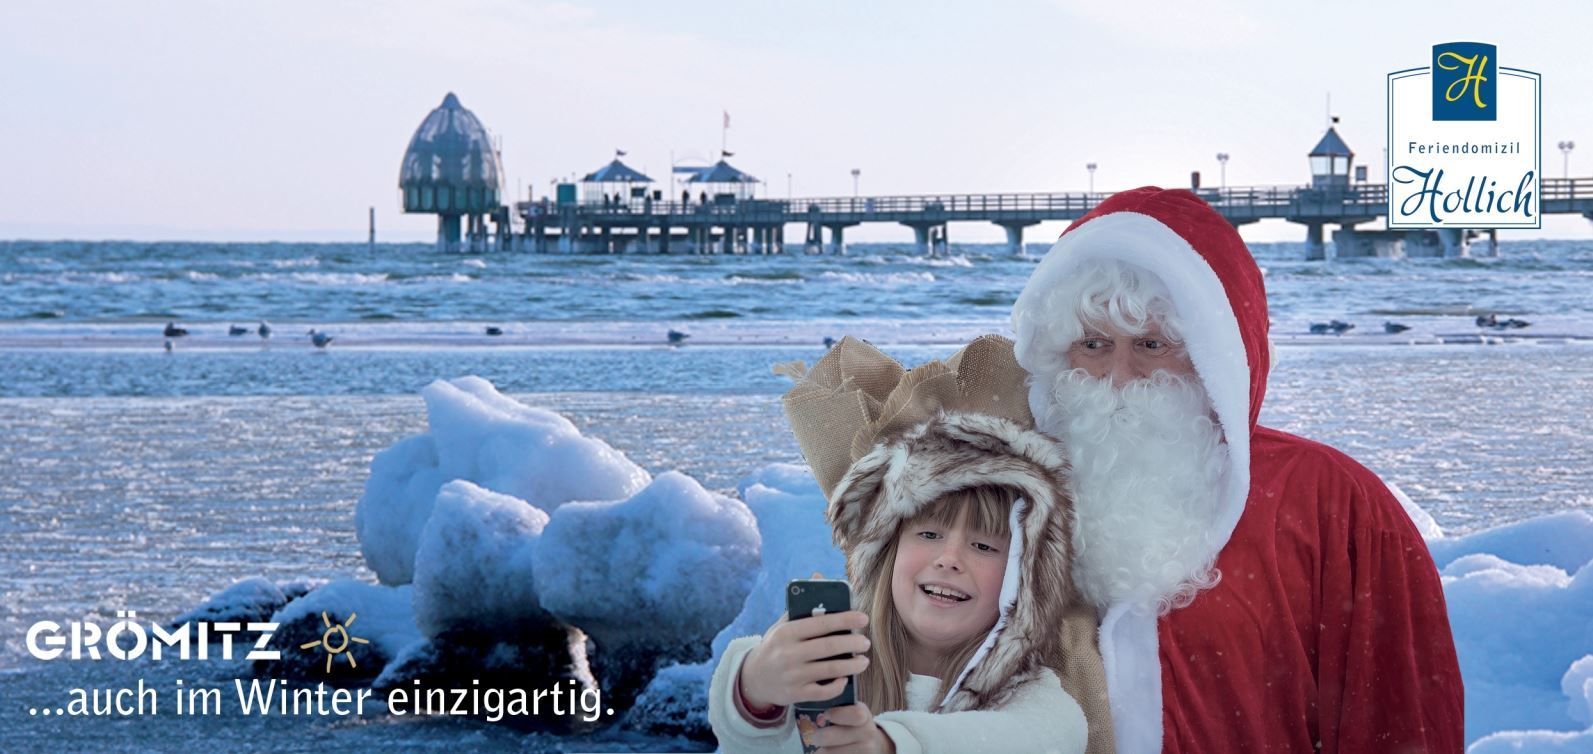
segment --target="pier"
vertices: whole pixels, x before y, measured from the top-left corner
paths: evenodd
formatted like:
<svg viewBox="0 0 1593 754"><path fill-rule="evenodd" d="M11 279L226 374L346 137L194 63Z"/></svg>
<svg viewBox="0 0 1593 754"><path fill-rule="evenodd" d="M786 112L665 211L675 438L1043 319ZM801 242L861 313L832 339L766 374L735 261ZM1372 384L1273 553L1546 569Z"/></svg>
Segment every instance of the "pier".
<svg viewBox="0 0 1593 754"><path fill-rule="evenodd" d="M495 239L496 247L540 253L746 254L801 253L844 253L846 230L867 223L898 224L912 229L917 251L931 255L945 250L951 223L992 223L1004 229L1009 250L1021 252L1025 228L1047 221L1073 221L1087 213L1111 193L1063 192L1055 193L962 194L780 199L749 199L683 203L642 200L613 203L534 201L515 204L520 228ZM1323 255L1328 226L1337 226L1334 240L1340 247L1351 243L1357 225L1374 222L1386 214L1386 185L1354 184L1336 192L1305 186L1235 187L1194 191L1237 227L1267 219L1280 219L1305 226L1308 247ZM1581 214L1593 221L1593 178L1543 179L1540 211L1545 214ZM1438 245L1435 250L1406 249L1410 255L1457 256L1476 232L1459 230L1439 232L1415 246ZM1395 231L1405 240L1420 238L1421 231ZM1377 256L1372 252L1339 256Z"/></svg>
<svg viewBox="0 0 1593 754"><path fill-rule="evenodd" d="M622 162L623 152L578 183L558 183L554 197L503 204L501 155L481 122L451 94L419 126L403 159L399 184L404 212L438 214L438 249L480 252L492 250L576 254L844 254L847 230L868 223L910 227L918 252L931 256L946 251L952 223L990 223L1003 228L1009 251L1022 253L1025 229L1042 222L1078 220L1110 195L1111 191L863 196L776 199L756 196L759 180L721 160L701 167L671 166L672 174L688 173L680 198L653 186L654 180ZM1353 165L1354 153L1331 126L1307 155L1310 167L1310 184L1201 188L1198 173L1191 176L1192 190L1236 227L1273 218L1303 226L1309 260L1341 257L1470 256L1481 231L1467 229L1401 230L1362 226L1386 215L1387 185L1366 182L1367 167ZM1541 178L1539 208L1541 214L1579 214L1593 221L1593 178ZM1483 255L1497 254L1497 232L1488 230Z"/></svg>

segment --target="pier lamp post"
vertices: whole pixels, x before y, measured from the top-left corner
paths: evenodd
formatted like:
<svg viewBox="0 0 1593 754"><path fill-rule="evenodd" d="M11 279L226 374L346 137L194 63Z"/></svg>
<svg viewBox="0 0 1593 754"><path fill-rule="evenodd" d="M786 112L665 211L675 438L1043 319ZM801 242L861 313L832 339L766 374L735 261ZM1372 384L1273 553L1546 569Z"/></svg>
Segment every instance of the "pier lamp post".
<svg viewBox="0 0 1593 754"><path fill-rule="evenodd" d="M859 187L860 169L854 168L850 170L854 183L854 199L859 196Z"/></svg>
<svg viewBox="0 0 1593 754"><path fill-rule="evenodd" d="M1220 188L1225 190L1226 186L1226 164L1230 157L1229 153L1221 152L1216 154L1216 158L1220 164Z"/></svg>
<svg viewBox="0 0 1593 754"><path fill-rule="evenodd" d="M1562 141L1557 144L1563 155L1563 177L1569 179L1568 160L1570 152L1574 149L1575 145L1573 141Z"/></svg>
<svg viewBox="0 0 1593 754"><path fill-rule="evenodd" d="M1098 166L1097 163L1091 162L1086 164L1086 168L1089 174L1089 193L1094 194L1093 185L1093 177Z"/></svg>
<svg viewBox="0 0 1593 754"><path fill-rule="evenodd" d="M787 174L787 195L788 204L792 199L792 186L793 174L789 172Z"/></svg>

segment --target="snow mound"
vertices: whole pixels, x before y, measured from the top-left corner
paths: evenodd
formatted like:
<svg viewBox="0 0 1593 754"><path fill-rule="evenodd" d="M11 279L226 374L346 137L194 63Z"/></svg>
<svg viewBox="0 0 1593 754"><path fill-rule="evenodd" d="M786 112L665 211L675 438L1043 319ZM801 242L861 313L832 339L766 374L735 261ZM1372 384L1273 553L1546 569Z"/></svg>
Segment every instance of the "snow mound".
<svg viewBox="0 0 1593 754"><path fill-rule="evenodd" d="M1593 513L1577 510L1552 514L1457 537L1429 542L1429 550L1441 570L1451 562L1465 555L1480 553L1492 554L1510 562L1529 565L1550 565L1571 574L1593 558Z"/></svg>
<svg viewBox="0 0 1593 754"><path fill-rule="evenodd" d="M822 491L807 466L787 463L775 463L765 466L740 480L737 485L738 496L744 501L748 500L748 490L754 486L762 486L769 489L800 496L822 496Z"/></svg>
<svg viewBox="0 0 1593 754"><path fill-rule="evenodd" d="M1445 537L1442 529L1431 515L1411 498L1396 483L1384 481L1389 490L1402 506L1424 540L1431 542Z"/></svg>
<svg viewBox="0 0 1593 754"><path fill-rule="evenodd" d="M1466 737L1473 751L1591 751L1593 733L1588 733L1586 679L1593 671L1593 598L1593 554L1585 555L1571 573L1555 564L1573 564L1575 553L1589 548L1563 536L1593 519L1582 513L1557 514L1431 544L1440 563L1451 626L1466 688Z"/></svg>
<svg viewBox="0 0 1593 754"><path fill-rule="evenodd" d="M677 472L668 472L625 501L568 503L554 511L535 549L533 573L543 607L595 636L638 633L652 643L679 645L705 642L735 614L736 607L746 594L758 562L759 538L753 515L740 501L708 492L693 479Z"/></svg>
<svg viewBox="0 0 1593 754"><path fill-rule="evenodd" d="M434 510L423 528L415 561L413 587L416 624L427 637L436 637L448 631L501 631L552 619L540 607L533 577L533 556L537 541L548 521L547 514L518 498L486 490L468 481L457 480L444 485L436 496Z"/></svg>
<svg viewBox="0 0 1593 754"><path fill-rule="evenodd" d="M1585 725L1593 726L1593 655L1586 655L1573 664L1562 679L1561 688L1569 699L1568 713L1573 720Z"/></svg>
<svg viewBox="0 0 1593 754"><path fill-rule="evenodd" d="M739 486L743 500L756 519L762 546L762 562L737 616L715 636L712 645L714 662L731 640L743 636L763 634L785 611L785 586L791 579L808 578L816 571L828 578L845 578L844 554L834 546L832 531L825 517L827 502L818 485L806 467L775 463L745 478Z"/></svg>
<svg viewBox="0 0 1593 754"><path fill-rule="evenodd" d="M1586 754L1593 749L1593 731L1572 732L1536 731L1514 731L1490 735L1476 742L1467 748L1467 754Z"/></svg>
<svg viewBox="0 0 1593 754"><path fill-rule="evenodd" d="M423 638L414 623L411 586L389 587L350 580L337 580L328 583L289 603L270 618L279 625L271 645L281 651L281 661L265 661L264 671L274 675L326 678L326 653L318 648L302 649L302 644L322 639L328 628L327 623L343 625L349 636L364 639L367 643L347 642L347 654L354 656L355 664L349 665L346 656L334 656L336 678L374 676L406 647Z"/></svg>
<svg viewBox="0 0 1593 754"><path fill-rule="evenodd" d="M354 518L365 560L383 584L398 585L412 581L416 549L440 488L449 481L461 478L493 491L517 497L548 513L571 500L614 500L628 497L648 484L649 474L603 441L585 437L564 417L552 411L527 406L502 395L487 381L474 376L434 382L420 392L427 405L429 433L405 439L376 455Z"/></svg>

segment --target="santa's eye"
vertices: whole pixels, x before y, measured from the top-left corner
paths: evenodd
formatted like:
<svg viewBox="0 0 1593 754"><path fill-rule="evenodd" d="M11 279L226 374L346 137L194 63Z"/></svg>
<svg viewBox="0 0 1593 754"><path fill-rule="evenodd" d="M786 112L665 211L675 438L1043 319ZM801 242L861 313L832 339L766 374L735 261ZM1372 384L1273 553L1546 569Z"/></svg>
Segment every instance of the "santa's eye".
<svg viewBox="0 0 1593 754"><path fill-rule="evenodd" d="M1075 343L1075 347L1080 350L1089 351L1100 351L1109 349L1111 345L1110 339L1099 337L1088 337L1080 340Z"/></svg>
<svg viewBox="0 0 1593 754"><path fill-rule="evenodd" d="M1145 338L1138 341L1139 348L1151 356L1164 356L1174 352L1175 346L1172 342L1159 338Z"/></svg>

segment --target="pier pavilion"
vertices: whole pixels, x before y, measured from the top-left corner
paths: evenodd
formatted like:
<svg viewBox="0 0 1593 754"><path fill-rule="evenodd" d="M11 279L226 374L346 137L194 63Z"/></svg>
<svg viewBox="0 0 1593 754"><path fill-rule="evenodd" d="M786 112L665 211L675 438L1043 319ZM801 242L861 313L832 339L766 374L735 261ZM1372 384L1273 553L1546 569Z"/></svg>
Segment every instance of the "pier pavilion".
<svg viewBox="0 0 1593 754"><path fill-rule="evenodd" d="M508 233L509 212L502 202L502 169L500 155L480 120L450 91L439 106L427 115L415 132L404 155L399 182L403 212L438 214L437 248L450 251L462 248L479 249L488 247L489 220L495 225L500 239ZM465 225L462 239L461 220Z"/></svg>

